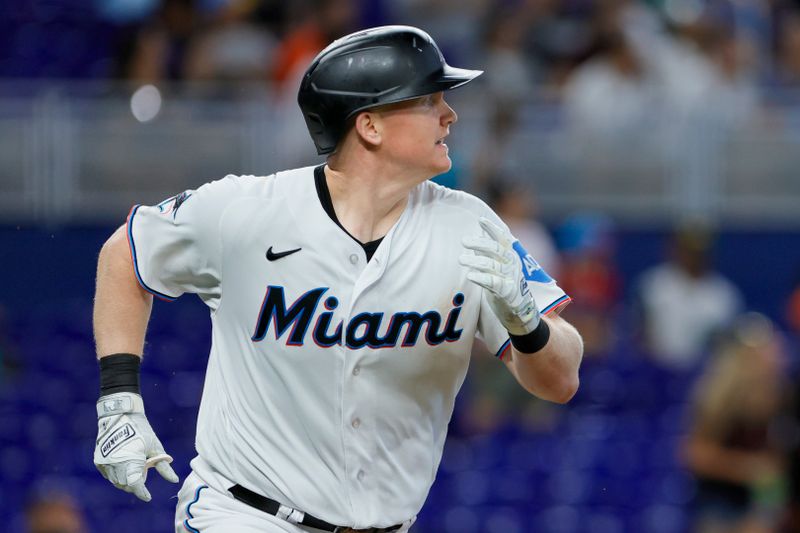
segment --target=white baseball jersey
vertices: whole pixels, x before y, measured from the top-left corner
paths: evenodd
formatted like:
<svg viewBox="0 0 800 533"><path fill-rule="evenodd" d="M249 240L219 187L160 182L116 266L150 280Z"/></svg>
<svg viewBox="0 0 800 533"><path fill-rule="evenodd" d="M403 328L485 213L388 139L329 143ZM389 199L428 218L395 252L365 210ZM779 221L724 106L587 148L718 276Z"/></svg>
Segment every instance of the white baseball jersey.
<svg viewBox="0 0 800 533"><path fill-rule="evenodd" d="M479 216L504 225L488 206L473 196L425 181L411 191L406 209L367 263L364 247L347 234L323 209L315 185L313 166L262 177L229 176L150 207L136 206L129 215L128 232L137 277L143 286L157 296L171 300L186 292L197 293L210 308L213 327L211 351L198 421L196 444L199 455L224 477L258 493L329 522L358 528L385 527L409 520L421 509L438 468L456 395L465 377L474 337L480 336L498 357L509 349L509 336L492 311L481 288L466 279L467 269L458 263L463 235L480 235ZM540 309L546 313L570 300L517 242L530 285Z"/></svg>

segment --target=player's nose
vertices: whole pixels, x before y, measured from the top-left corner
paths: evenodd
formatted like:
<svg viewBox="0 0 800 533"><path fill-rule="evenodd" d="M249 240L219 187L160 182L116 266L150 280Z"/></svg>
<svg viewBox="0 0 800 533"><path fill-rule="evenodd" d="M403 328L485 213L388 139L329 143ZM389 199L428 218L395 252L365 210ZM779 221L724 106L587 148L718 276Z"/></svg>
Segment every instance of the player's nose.
<svg viewBox="0 0 800 533"><path fill-rule="evenodd" d="M442 102L444 109L442 116L442 123L447 126L454 123L458 121L458 116L454 109L442 98Z"/></svg>

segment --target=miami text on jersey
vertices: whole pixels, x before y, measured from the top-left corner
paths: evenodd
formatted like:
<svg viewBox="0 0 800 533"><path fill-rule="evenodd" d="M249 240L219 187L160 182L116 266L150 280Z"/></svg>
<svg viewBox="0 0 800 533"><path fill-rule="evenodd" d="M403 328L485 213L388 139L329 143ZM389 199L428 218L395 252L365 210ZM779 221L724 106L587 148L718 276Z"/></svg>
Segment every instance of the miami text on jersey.
<svg viewBox="0 0 800 533"><path fill-rule="evenodd" d="M424 340L430 345L438 345L444 342L453 342L460 339L462 332L456 325L464 300L463 293L457 293L452 300L453 307L444 321L439 311L431 310L423 313L413 312L397 312L392 315L386 328L382 328L385 312L359 313L349 321L344 332L344 340L348 348L357 349L365 347L376 349L397 346L403 332L401 347L415 346L425 326ZM263 340L272 324L276 340L282 338L291 327L286 339L287 346L302 346L317 308L328 288L322 287L310 290L301 296L287 309L284 294L284 288L280 286L268 286L258 318L252 340L257 342ZM322 347L341 345L343 341L343 323L341 319L332 332L331 323L334 315L333 310L338 307L338 298L328 295L323 304L325 309L317 318L313 328L312 337L315 343Z"/></svg>

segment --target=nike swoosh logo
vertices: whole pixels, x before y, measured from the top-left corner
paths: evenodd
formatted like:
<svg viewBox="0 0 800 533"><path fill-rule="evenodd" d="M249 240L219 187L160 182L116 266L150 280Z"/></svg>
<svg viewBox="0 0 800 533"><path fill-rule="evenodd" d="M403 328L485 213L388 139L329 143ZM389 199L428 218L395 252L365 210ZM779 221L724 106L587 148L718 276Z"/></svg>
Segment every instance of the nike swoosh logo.
<svg viewBox="0 0 800 533"><path fill-rule="evenodd" d="M273 252L272 246L270 246L266 253L266 258L270 261L274 261L290 255L297 252L301 250L301 248L294 249L281 252Z"/></svg>

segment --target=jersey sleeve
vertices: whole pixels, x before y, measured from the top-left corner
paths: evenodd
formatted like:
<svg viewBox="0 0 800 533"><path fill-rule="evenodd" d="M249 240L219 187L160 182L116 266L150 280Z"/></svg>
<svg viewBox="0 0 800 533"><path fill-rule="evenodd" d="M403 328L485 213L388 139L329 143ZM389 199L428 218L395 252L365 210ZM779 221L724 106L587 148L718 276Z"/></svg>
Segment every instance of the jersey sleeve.
<svg viewBox="0 0 800 533"><path fill-rule="evenodd" d="M561 309L571 301L570 297L559 287L557 283L536 261L519 240L515 240L513 248L520 258L523 273L536 303L542 315L545 316ZM483 290L478 325L478 334L495 356L501 359L511 345L509 334L494 313L488 301L485 290ZM498 224L507 227L496 214L492 213L492 219Z"/></svg>
<svg viewBox="0 0 800 533"><path fill-rule="evenodd" d="M195 293L212 306L220 294L221 264L221 238L220 225L223 214L238 192L235 175L203 185L196 190L188 190L152 206L137 205L132 208L127 221L127 234L136 277L142 287L155 296L170 301L185 293Z"/></svg>

